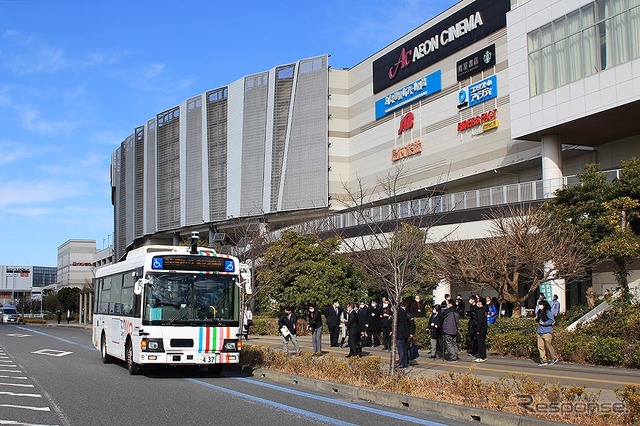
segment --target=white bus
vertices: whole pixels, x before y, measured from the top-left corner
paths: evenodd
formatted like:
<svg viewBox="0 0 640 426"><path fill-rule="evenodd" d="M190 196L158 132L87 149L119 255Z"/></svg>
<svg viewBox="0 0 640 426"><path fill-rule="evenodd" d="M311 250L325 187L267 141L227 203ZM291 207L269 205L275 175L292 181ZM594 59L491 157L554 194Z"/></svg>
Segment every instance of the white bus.
<svg viewBox="0 0 640 426"><path fill-rule="evenodd" d="M98 268L95 275L95 301L93 321L93 345L100 350L103 364L116 358L126 361L129 374L139 374L145 365L206 366L213 375L220 374L224 365L239 363L241 345L239 326L241 311L240 300L241 286L246 285L246 292L251 292L248 268L232 256L217 254L214 250L197 247L197 233L192 233L191 246L148 246L130 251L124 261Z"/></svg>

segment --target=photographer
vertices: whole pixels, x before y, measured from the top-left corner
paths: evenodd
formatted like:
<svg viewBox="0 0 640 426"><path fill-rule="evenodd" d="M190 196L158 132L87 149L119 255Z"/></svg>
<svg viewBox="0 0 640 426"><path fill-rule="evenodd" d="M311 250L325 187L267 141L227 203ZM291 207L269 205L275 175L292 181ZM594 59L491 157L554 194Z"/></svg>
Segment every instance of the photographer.
<svg viewBox="0 0 640 426"><path fill-rule="evenodd" d="M536 315L537 329L537 343L540 359L537 366L554 365L558 360L556 352L552 345L552 327L555 322L553 314L549 303L546 300L542 299L538 303L538 310ZM550 358L546 357L549 352Z"/></svg>

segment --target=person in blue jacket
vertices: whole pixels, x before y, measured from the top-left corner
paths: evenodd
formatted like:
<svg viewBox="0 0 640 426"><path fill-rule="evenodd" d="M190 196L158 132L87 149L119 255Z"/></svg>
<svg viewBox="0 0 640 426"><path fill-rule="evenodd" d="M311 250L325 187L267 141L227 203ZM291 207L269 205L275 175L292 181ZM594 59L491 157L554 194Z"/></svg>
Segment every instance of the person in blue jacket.
<svg viewBox="0 0 640 426"><path fill-rule="evenodd" d="M494 324L496 320L498 315L497 298L493 297L493 301L490 296L486 296L486 301L487 323L490 324Z"/></svg>
<svg viewBox="0 0 640 426"><path fill-rule="evenodd" d="M538 303L539 309L536 316L537 328L537 343L540 359L537 366L551 365L556 364L558 360L556 351L552 345L552 327L555 322L553 314L549 303L545 300L540 300ZM546 356L548 352L550 357Z"/></svg>

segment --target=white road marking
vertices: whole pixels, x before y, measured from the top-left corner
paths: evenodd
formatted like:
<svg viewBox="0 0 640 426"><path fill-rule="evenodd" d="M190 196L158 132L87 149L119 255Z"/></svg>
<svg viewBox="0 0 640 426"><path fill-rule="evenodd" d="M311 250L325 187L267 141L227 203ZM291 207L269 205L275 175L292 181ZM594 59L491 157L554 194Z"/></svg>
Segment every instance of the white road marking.
<svg viewBox="0 0 640 426"><path fill-rule="evenodd" d="M60 357L71 354L74 352L56 350L54 349L43 349L41 350L32 352L30 353L45 355L57 357Z"/></svg>
<svg viewBox="0 0 640 426"><path fill-rule="evenodd" d="M45 411L49 412L52 410L48 407L39 407L25 406L10 404L0 404L0 407L13 408L25 409L33 411Z"/></svg>
<svg viewBox="0 0 640 426"><path fill-rule="evenodd" d="M29 426L60 426L58 425L34 424L21 422L17 422L12 420L4 420L0 419L0 425L10 425Z"/></svg>
<svg viewBox="0 0 640 426"><path fill-rule="evenodd" d="M0 378L9 378L21 380L28 380L28 377L24 376L14 376L4 375L0 375Z"/></svg>
<svg viewBox="0 0 640 426"><path fill-rule="evenodd" d="M24 384L6 383L0 383L0 386L9 386L22 387L26 387L31 388L36 387L32 384Z"/></svg>
<svg viewBox="0 0 640 426"><path fill-rule="evenodd" d="M38 394L23 393L19 393L9 392L0 391L0 395L4 395L22 397L27 397L38 398L42 398L42 395Z"/></svg>

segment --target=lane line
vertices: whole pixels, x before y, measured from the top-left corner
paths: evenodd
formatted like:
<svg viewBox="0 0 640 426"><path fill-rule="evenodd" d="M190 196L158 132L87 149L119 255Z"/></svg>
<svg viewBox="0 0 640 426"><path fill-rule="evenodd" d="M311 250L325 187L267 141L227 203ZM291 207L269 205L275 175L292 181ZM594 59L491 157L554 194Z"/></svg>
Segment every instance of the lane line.
<svg viewBox="0 0 640 426"><path fill-rule="evenodd" d="M29 426L58 426L60 425L35 424L21 422L17 422L12 420L4 420L0 419L0 425L10 425Z"/></svg>
<svg viewBox="0 0 640 426"><path fill-rule="evenodd" d="M96 351L99 350L92 345L90 346L83 345L83 344L66 339L57 336L44 332L24 327L16 327L18 328L32 332L38 334L52 338L66 343L84 348L92 351Z"/></svg>
<svg viewBox="0 0 640 426"><path fill-rule="evenodd" d="M446 426L445 424L396 413L392 413L384 410L344 401L334 399L280 386L278 385L263 382L252 379L236 377L231 379L249 383L286 393L317 400L327 403L342 406L348 408L356 409L364 412L377 414L382 416L413 423L431 426Z"/></svg>
<svg viewBox="0 0 640 426"><path fill-rule="evenodd" d="M342 421L337 419L300 409L258 397L235 391L195 379L186 379L189 381L216 391L228 394L240 398L251 401L280 410L327 424L345 426L356 426L356 424Z"/></svg>
<svg viewBox="0 0 640 426"><path fill-rule="evenodd" d="M0 378L9 378L21 380L28 380L28 377L24 376L14 376L4 375L0 375Z"/></svg>
<svg viewBox="0 0 640 426"><path fill-rule="evenodd" d="M45 411L49 412L51 411L49 407L41 407L25 406L10 404L0 404L0 407L12 408L25 409L33 411L40 411L44 412Z"/></svg>
<svg viewBox="0 0 640 426"><path fill-rule="evenodd" d="M38 398L42 398L42 395L38 394L32 394L18 393L10 392L0 391L0 395L14 396L21 397L27 397Z"/></svg>
<svg viewBox="0 0 640 426"><path fill-rule="evenodd" d="M32 384L25 384L7 383L0 383L0 386L9 386L22 387L33 388L36 387Z"/></svg>

